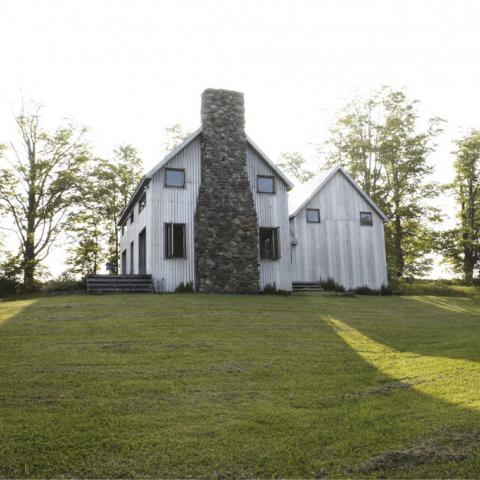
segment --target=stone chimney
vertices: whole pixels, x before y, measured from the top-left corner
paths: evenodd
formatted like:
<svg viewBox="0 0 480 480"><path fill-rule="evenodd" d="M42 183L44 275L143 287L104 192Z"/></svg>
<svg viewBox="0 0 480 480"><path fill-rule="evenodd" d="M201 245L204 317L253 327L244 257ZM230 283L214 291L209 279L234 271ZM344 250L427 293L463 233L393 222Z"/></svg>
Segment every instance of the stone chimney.
<svg viewBox="0 0 480 480"><path fill-rule="evenodd" d="M247 150L247 141L244 129L244 99L242 93L226 90L206 89L202 95L201 115L202 125L202 158L201 167L202 181L199 191L195 216L195 238L196 286L198 291L210 293L253 293L259 291L258 246L258 229L256 212L247 174L246 154Z"/></svg>

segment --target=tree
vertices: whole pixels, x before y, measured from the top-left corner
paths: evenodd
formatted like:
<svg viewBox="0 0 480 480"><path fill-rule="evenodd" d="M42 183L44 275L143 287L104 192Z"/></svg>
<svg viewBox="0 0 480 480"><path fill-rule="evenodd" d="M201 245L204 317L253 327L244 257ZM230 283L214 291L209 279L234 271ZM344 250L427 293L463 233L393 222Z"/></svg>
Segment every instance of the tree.
<svg viewBox="0 0 480 480"><path fill-rule="evenodd" d="M22 109L16 120L20 136L20 146L11 142L12 160L6 159L0 166L0 202L13 220L13 229L19 240L22 259L23 279L25 288L29 290L34 288L35 272L37 267L48 255L52 246L68 220L71 207L77 199L80 173L89 156L89 151L84 141L85 129L77 127L70 123L61 126L51 134L40 126L41 107L34 107L28 110Z"/></svg>
<svg viewBox="0 0 480 480"><path fill-rule="evenodd" d="M306 161L302 154L298 152L285 152L280 155L280 159L277 165L284 170L288 174L292 176L297 179L300 183L304 183L310 179L316 174L307 168L306 167Z"/></svg>
<svg viewBox="0 0 480 480"><path fill-rule="evenodd" d="M480 269L480 130L471 130L468 134L455 142L457 147L455 165L455 177L451 189L459 206L458 223L457 227L442 234L441 248L447 260L451 262L455 270L463 274L464 282L468 285L472 284L475 272Z"/></svg>
<svg viewBox="0 0 480 480"><path fill-rule="evenodd" d="M69 236L71 244L66 264L70 266L70 272L84 275L89 274L96 274L100 266L101 262L105 260L106 252L105 234L108 224L105 215L105 196L104 187L99 180L97 173L98 167L94 164L84 171L81 188L81 194L74 213L71 217L69 224Z"/></svg>
<svg viewBox="0 0 480 480"><path fill-rule="evenodd" d="M442 120L438 118L429 119L426 130L420 131L418 126L417 101L409 99L404 92L385 87L367 99L356 98L347 104L331 130L331 138L329 142L331 149L327 165L338 163L346 167L362 188L379 206L391 221L386 224L387 260L391 277L424 275L431 267L431 261L427 255L435 249L435 236L432 225L439 220L439 213L428 201L441 192L441 187L427 180L433 170L428 161L428 156L435 149L434 139L442 130Z"/></svg>
<svg viewBox="0 0 480 480"><path fill-rule="evenodd" d="M172 150L184 140L190 133L187 129L179 123L166 127L165 131L165 135L166 139L163 147L164 153L168 153Z"/></svg>

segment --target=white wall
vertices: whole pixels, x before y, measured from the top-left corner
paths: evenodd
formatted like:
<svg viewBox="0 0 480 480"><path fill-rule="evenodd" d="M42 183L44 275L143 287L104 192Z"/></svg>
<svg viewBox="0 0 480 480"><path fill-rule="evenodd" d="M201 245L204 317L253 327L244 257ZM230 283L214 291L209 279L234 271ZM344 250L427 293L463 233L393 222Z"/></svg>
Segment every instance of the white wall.
<svg viewBox="0 0 480 480"><path fill-rule="evenodd" d="M141 231L147 226L149 217L149 212L151 204L151 188L147 186L146 195L146 206L139 214L139 207L138 202L133 206L134 216L134 222L130 224L130 220L128 217L125 224L126 227L124 236L121 232L121 228L119 233L120 241L119 252L120 250L119 266L121 274L139 274L138 255L138 237ZM146 269L147 273L151 273L150 268L150 235L149 228L147 228L146 249ZM134 244L134 272L130 271L130 245L133 240ZM122 265L121 261L122 253L126 248L127 254L127 272L121 271Z"/></svg>
<svg viewBox="0 0 480 480"><path fill-rule="evenodd" d="M340 170L330 180L291 221L298 244L293 247L293 282L314 282L331 278L348 289L367 285L373 289L378 289L387 284L387 276L383 220L380 217L346 178ZM321 224L306 222L306 208L320 208ZM360 211L372 212L373 226L360 226Z"/></svg>
<svg viewBox="0 0 480 480"><path fill-rule="evenodd" d="M290 243L288 212L288 202L287 189L285 185L275 173L250 146L247 149L247 169L254 200L257 215L258 227L280 227L280 259L276 260L263 260L259 259L260 275L260 287L263 289L266 285L275 283L278 289L291 290L292 281L291 270ZM275 182L276 192L274 195L268 194L257 193L257 175L275 176Z"/></svg>

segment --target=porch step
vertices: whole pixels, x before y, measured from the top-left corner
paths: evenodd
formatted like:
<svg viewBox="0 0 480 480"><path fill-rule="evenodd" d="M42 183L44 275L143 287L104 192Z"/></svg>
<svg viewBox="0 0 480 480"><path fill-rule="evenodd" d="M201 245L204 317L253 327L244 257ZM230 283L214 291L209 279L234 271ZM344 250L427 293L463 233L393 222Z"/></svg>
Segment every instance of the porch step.
<svg viewBox="0 0 480 480"><path fill-rule="evenodd" d="M87 275L86 278L87 293L120 293L124 292L137 293L149 293L153 292L153 285L151 275Z"/></svg>
<svg viewBox="0 0 480 480"><path fill-rule="evenodd" d="M292 288L293 292L323 292L324 290L322 286L317 282L293 282L292 284Z"/></svg>

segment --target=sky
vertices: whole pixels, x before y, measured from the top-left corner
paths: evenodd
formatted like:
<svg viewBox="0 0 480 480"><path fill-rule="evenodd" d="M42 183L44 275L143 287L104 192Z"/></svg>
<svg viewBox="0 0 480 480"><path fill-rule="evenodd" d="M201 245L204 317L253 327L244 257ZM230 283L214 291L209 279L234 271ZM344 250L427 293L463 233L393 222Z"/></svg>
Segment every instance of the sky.
<svg viewBox="0 0 480 480"><path fill-rule="evenodd" d="M14 116L23 101L33 100L45 105L43 120L47 127L54 128L66 117L90 128L88 136L97 155L107 157L119 143L130 143L139 148L146 170L162 158L166 126L181 122L189 131L199 127L200 95L205 88L226 88L245 93L247 132L274 161L283 151L301 151L314 165L322 160L311 146L325 140L336 113L354 92L367 95L382 85L404 88L411 97L419 99L422 119L439 116L449 121L430 160L435 167L434 180L445 182L452 179L452 142L470 127L480 127L480 27L480 2L475 0L361 0L254 0L153 1L97 0L2 0L0 19L0 144L15 138ZM64 251L58 248L46 264L55 275L63 270ZM451 220L454 211L450 200L440 199L439 204Z"/></svg>

